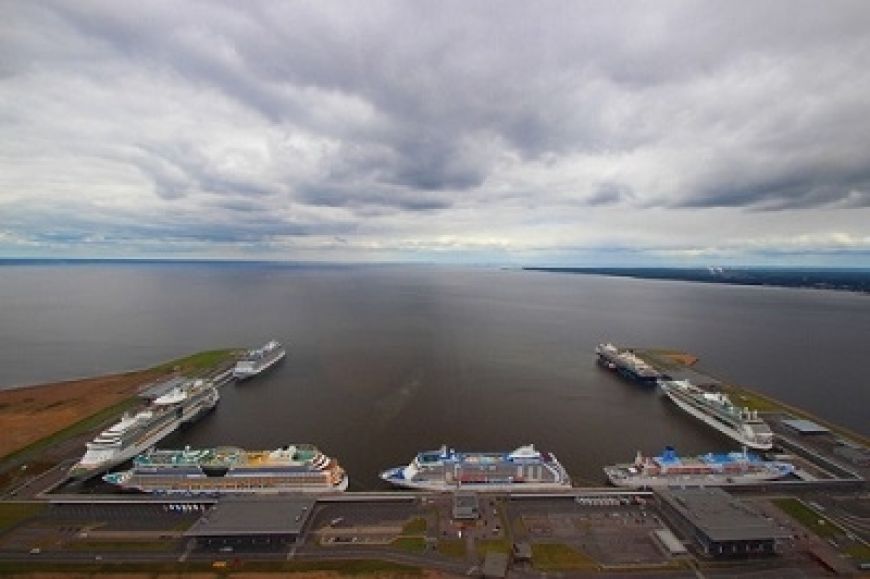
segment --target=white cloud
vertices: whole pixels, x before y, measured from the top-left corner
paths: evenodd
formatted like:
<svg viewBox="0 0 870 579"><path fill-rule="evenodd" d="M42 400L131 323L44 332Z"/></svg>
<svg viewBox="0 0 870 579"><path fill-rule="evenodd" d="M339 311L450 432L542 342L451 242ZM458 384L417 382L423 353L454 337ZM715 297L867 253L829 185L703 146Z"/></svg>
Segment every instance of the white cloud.
<svg viewBox="0 0 870 579"><path fill-rule="evenodd" d="M271 258L577 261L618 259L699 260L716 253L737 260L811 260L866 264L870 198L870 36L870 10L865 3L766 2L752 7L670 3L647 7L614 3L477 4L323 3L152 3L137 7L110 2L64 3L6 3L0 42L0 254L258 256Z"/></svg>

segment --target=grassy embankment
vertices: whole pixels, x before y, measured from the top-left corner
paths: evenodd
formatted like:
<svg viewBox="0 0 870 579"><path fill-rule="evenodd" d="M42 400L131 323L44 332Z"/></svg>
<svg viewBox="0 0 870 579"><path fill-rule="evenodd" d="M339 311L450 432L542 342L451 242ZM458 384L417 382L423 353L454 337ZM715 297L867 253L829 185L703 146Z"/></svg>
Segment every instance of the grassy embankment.
<svg viewBox="0 0 870 579"><path fill-rule="evenodd" d="M25 520L37 515L45 509L48 505L41 503L4 503L0 502L0 533L12 527Z"/></svg>
<svg viewBox="0 0 870 579"><path fill-rule="evenodd" d="M870 439L839 425L828 422L802 409L790 405L745 387L732 384L711 375L703 370L695 369L700 373L715 379L722 383L723 389L729 396L735 404L762 412L776 412L790 414L796 417L810 420L826 427L835 433L845 438L870 446ZM643 349L634 351L640 357L662 371L675 370L685 367L692 367L699 361L698 357L681 351L657 349Z"/></svg>
<svg viewBox="0 0 870 579"><path fill-rule="evenodd" d="M199 353L167 362L151 368L110 375L0 391L0 421L4 426L4 435L0 439L0 471L10 471L0 476L0 487L8 486L24 475L32 476L51 467L54 461L39 460L41 456L69 440L98 428L139 403L137 395L143 386L173 374L194 376L231 359L239 350L227 349ZM25 472L11 469L29 460L33 461Z"/></svg>
<svg viewBox="0 0 870 579"><path fill-rule="evenodd" d="M253 577L262 574L284 575L294 573L304 573L324 577L348 575L362 575L382 577L397 577L420 576L424 574L420 568L377 560L349 560L343 561L304 562L298 561L274 562L247 562L230 564L219 570L209 563L190 562L182 563L86 563L80 564L37 561L21 562L0 562L0 575L7 577L33 578L60 575L70 578L121 574L128 579L156 579L195 576L202 579L215 579Z"/></svg>
<svg viewBox="0 0 870 579"><path fill-rule="evenodd" d="M575 570L593 570L599 567L595 560L578 550L564 544L554 543L537 543L532 545L532 563L535 568L540 571Z"/></svg>
<svg viewBox="0 0 870 579"><path fill-rule="evenodd" d="M466 554L466 546L465 541L458 539L439 539L437 546L437 551L438 553L447 557L461 559L465 558Z"/></svg>
<svg viewBox="0 0 870 579"><path fill-rule="evenodd" d="M403 527L401 535L392 541L391 545L395 548L408 552L415 553L423 553L426 549L425 534L427 527L427 522L425 518L421 517L417 517L407 522Z"/></svg>
<svg viewBox="0 0 870 579"><path fill-rule="evenodd" d="M845 534L845 531L825 517L817 513L796 498L782 498L771 501L781 510L786 513L814 533L824 539L828 539Z"/></svg>

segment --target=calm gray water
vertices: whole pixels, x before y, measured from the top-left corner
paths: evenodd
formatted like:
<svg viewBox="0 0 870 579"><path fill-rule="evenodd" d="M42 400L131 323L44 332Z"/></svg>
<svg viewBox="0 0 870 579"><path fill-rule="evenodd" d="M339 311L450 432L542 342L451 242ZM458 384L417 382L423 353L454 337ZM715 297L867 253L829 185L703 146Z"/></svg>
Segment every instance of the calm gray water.
<svg viewBox="0 0 870 579"><path fill-rule="evenodd" d="M292 442L312 442L339 458L351 475L353 489L376 488L378 470L407 462L416 451L446 443L460 449L499 450L530 442L556 453L578 481L601 481L600 465L630 459L638 449L651 453L670 443L686 454L734 448L730 441L683 414L657 394L612 376L594 364L593 346L604 339L627 345L680 348L700 355L705 368L868 434L870 395L866 366L870 333L870 297L835 292L714 285L488 269L409 266L301 267L261 264L82 264L0 266L0 387L104 373L148 365L189 352L215 348L256 346L275 336L290 345L290 358L272 373L244 384L227 386L216 412L166 440L162 446L231 444L262 449Z"/></svg>

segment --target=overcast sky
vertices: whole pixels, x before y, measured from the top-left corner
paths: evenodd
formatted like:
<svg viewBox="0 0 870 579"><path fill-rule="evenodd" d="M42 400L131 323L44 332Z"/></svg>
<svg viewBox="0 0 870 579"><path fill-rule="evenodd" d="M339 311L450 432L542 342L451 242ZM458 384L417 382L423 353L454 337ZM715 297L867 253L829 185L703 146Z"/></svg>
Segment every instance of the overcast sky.
<svg viewBox="0 0 870 579"><path fill-rule="evenodd" d="M593 265L774 263L870 266L870 2L442 2L170 2L0 1L0 256L169 257L360 261L380 260Z"/></svg>

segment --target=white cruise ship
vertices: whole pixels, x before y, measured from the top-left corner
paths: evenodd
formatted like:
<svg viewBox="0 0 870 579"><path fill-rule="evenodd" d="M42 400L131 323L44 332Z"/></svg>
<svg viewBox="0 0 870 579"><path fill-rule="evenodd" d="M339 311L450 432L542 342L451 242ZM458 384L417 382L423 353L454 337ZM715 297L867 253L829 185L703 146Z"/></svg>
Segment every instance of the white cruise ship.
<svg viewBox="0 0 870 579"><path fill-rule="evenodd" d="M248 351L236 364L233 370L233 376L238 380L244 380L255 376L263 372L277 363L285 357L286 351L283 345L279 341L272 340L261 348Z"/></svg>
<svg viewBox="0 0 870 579"><path fill-rule="evenodd" d="M381 479L396 486L419 490L438 491L465 490L486 491L543 491L570 488L571 482L567 472L552 453L537 451L533 445L527 445L510 452L477 452L461 453L443 446L438 450L420 452L409 465L390 469L381 473Z"/></svg>
<svg viewBox="0 0 870 579"><path fill-rule="evenodd" d="M181 450L153 450L135 457L132 469L105 474L102 479L123 489L158 494L210 495L224 494L330 493L346 491L349 481L347 475L336 459L325 455L315 446L308 444L293 444L278 449L249 451L233 447L222 447L196 450L188 448Z"/></svg>
<svg viewBox="0 0 870 579"><path fill-rule="evenodd" d="M70 469L69 476L75 479L87 479L127 460L141 453L178 428L181 424L192 421L215 406L220 398L217 388L210 381L194 380L174 388L156 399L147 407L134 414L125 414L119 421L100 433L95 439L86 445L87 450L83 457Z"/></svg>
<svg viewBox="0 0 870 579"><path fill-rule="evenodd" d="M663 380L659 382L662 390L678 407L745 446L759 450L770 450L773 445L773 434L768 424L758 417L757 411L751 411L745 408L741 409L732 404L728 396L720 392L708 392L692 384L688 381Z"/></svg>
<svg viewBox="0 0 870 579"><path fill-rule="evenodd" d="M667 447L661 455L656 457L644 457L639 451L633 463L620 464L605 467L604 471L611 483L617 486L637 489L673 486L722 486L756 484L786 477L796 471L791 463L767 461L747 452L711 453L689 458L680 458L672 447Z"/></svg>

